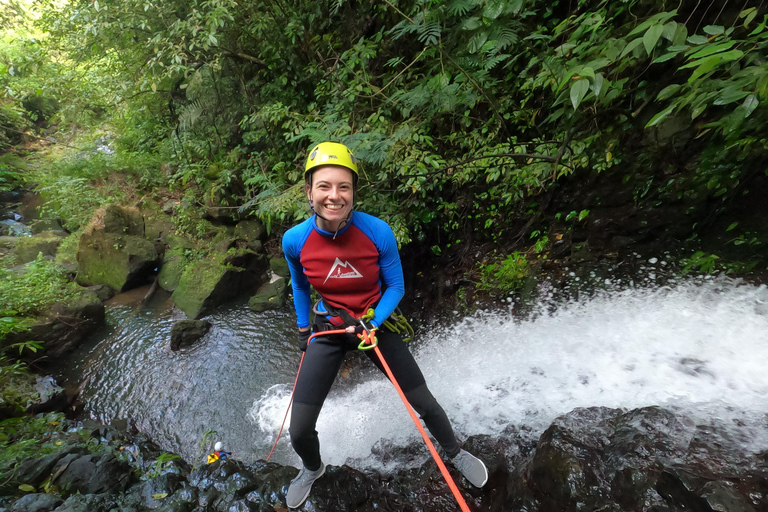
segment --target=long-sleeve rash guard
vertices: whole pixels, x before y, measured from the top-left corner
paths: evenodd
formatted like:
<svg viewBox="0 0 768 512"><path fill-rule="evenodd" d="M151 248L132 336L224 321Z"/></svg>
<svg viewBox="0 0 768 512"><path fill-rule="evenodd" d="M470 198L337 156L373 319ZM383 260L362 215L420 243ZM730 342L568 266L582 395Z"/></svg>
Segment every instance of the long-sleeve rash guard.
<svg viewBox="0 0 768 512"><path fill-rule="evenodd" d="M404 293L404 279L397 244L391 228L383 221L365 213L354 211L348 224L335 234L318 228L315 215L290 229L283 236L282 245L290 270L298 328L309 327L311 306L310 285L320 294L324 303L334 308L343 308L355 318L361 318L369 308L375 305L375 315L371 321L378 328L396 308Z"/></svg>

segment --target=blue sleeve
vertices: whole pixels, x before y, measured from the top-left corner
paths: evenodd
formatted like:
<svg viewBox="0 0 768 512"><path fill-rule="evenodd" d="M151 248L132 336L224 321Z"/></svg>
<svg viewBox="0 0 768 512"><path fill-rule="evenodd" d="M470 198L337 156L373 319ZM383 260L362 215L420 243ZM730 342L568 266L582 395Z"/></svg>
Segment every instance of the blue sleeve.
<svg viewBox="0 0 768 512"><path fill-rule="evenodd" d="M357 223L359 228L366 233L374 243L378 250L383 293L375 309L375 314L371 322L378 328L394 312L403 296L405 291L403 272L396 240L393 232L389 225L375 217L361 214L361 222Z"/></svg>
<svg viewBox="0 0 768 512"><path fill-rule="evenodd" d="M309 280L304 273L300 258L301 250L308 236L307 225L306 221L287 231L284 235L282 241L283 251L289 266L294 302L294 306L297 317L297 327L302 328L309 327L310 322L311 300L311 296ZM310 230L312 225L308 225Z"/></svg>

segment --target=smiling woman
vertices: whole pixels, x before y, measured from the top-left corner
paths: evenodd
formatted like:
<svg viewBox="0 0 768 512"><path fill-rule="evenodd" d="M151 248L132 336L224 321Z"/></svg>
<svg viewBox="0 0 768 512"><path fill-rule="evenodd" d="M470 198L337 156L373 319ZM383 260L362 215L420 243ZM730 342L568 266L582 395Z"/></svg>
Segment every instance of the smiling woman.
<svg viewBox="0 0 768 512"><path fill-rule="evenodd" d="M312 174L312 181L306 185L307 195L312 209L318 217L317 225L327 231L336 232L348 221L353 209L354 193L353 175L352 171L344 167L332 165L318 167Z"/></svg>
<svg viewBox="0 0 768 512"><path fill-rule="evenodd" d="M461 448L447 415L429 390L419 367L399 334L386 329L385 322L394 312L404 293L403 273L394 232L383 220L354 210L354 193L358 172L356 159L348 147L337 143L325 142L311 148L305 169L307 195L315 215L286 232L283 239L283 249L290 268L297 322L300 349L305 352L296 382L290 428L292 446L302 460L303 468L290 486L285 500L289 508L299 507L307 498L314 482L324 474L316 425L323 404L347 353L360 348L367 342L376 347L374 351L364 350L369 359L384 373L386 363L408 402L418 412L430 431L457 468L474 485L481 488L488 479L487 469L482 462ZM322 298L312 307L310 287ZM314 324L310 330L310 310L315 312ZM319 333L310 344L309 339L312 330Z"/></svg>

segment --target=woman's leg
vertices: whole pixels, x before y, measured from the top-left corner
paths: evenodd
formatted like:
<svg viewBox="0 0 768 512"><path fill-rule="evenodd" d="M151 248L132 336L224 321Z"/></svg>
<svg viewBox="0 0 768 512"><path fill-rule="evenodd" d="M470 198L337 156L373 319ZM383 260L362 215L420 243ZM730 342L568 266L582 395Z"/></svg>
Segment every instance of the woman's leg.
<svg viewBox="0 0 768 512"><path fill-rule="evenodd" d="M399 335L389 332L377 331L376 335L379 341L378 347L410 404L421 417L429 430L449 457L453 458L459 453L460 448L447 415L431 393L428 388L422 373L411 353ZM384 369L374 351L369 349L366 354L383 373Z"/></svg>
<svg viewBox="0 0 768 512"><path fill-rule="evenodd" d="M292 445L307 469L314 471L322 466L316 424L321 408L334 381L346 352L342 341L336 337L328 338L316 338L307 348L294 392L294 397L289 431Z"/></svg>

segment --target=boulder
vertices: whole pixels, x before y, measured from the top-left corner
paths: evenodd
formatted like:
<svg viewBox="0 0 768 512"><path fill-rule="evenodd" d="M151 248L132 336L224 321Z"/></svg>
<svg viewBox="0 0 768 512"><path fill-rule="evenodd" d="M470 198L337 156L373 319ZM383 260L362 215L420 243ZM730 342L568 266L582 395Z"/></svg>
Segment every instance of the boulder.
<svg viewBox="0 0 768 512"><path fill-rule="evenodd" d="M45 349L45 354L52 362L56 358L73 350L87 336L104 323L105 309L100 299L91 292L83 291L77 300L67 304L59 303L54 305L47 314L38 318L27 331L10 333L2 341L1 346L30 341L43 341Z"/></svg>
<svg viewBox="0 0 768 512"><path fill-rule="evenodd" d="M256 294L249 301L248 308L255 312L262 312L268 310L283 308L288 295L288 280L285 278L279 278L274 281L263 285Z"/></svg>
<svg viewBox="0 0 768 512"><path fill-rule="evenodd" d="M48 231L58 232L62 232L66 233L59 220L55 219L42 219L36 221L31 224L30 229L33 234L39 234Z"/></svg>
<svg viewBox="0 0 768 512"><path fill-rule="evenodd" d="M255 252L261 252L263 249L262 239L266 236L266 230L263 224L257 220L244 220L235 225L234 236L237 240L242 240L246 243L247 247Z"/></svg>
<svg viewBox="0 0 768 512"><path fill-rule="evenodd" d="M268 262L266 257L246 250L233 250L226 253L213 252L205 259L190 262L186 265L180 278L178 286L173 293L172 298L177 307L183 311L189 319L196 319L214 308L245 293L252 292L255 288L266 280Z"/></svg>
<svg viewBox="0 0 768 512"><path fill-rule="evenodd" d="M170 233L166 238L166 242L168 246L163 255L163 262L158 277L158 283L160 287L168 291L174 291L178 285L185 267L188 262L189 256L196 251L196 243L190 238L186 236L174 233Z"/></svg>
<svg viewBox="0 0 768 512"><path fill-rule="evenodd" d="M91 221L89 227L103 231L106 233L126 235L141 237L145 237L145 224L143 216L137 208L132 208L111 204L98 210Z"/></svg>
<svg viewBox="0 0 768 512"><path fill-rule="evenodd" d="M16 245L15 250L19 260L22 263L27 263L35 260L39 253L51 257L55 256L59 246L67 235L65 232L46 231L31 237L20 237Z"/></svg>
<svg viewBox="0 0 768 512"><path fill-rule="evenodd" d="M113 493L124 491L130 482L134 471L127 462L118 459L111 453L100 452L86 455L68 455L59 460L54 467L52 482L68 495L77 493L86 494Z"/></svg>
<svg viewBox="0 0 768 512"><path fill-rule="evenodd" d="M175 351L193 344L205 335L210 329L212 325L211 322L202 320L183 320L175 322L171 329L171 349Z"/></svg>
<svg viewBox="0 0 768 512"><path fill-rule="evenodd" d="M290 278L290 272L287 260L283 258L274 257L270 259L270 267L273 273L281 277Z"/></svg>
<svg viewBox="0 0 768 512"><path fill-rule="evenodd" d="M157 268L160 260L157 250L152 242L136 236L114 234L99 230L88 230L81 235L78 247L77 258L78 266L76 279L79 284L86 286L101 284L106 284L118 291L124 291L145 284Z"/></svg>
<svg viewBox="0 0 768 512"><path fill-rule="evenodd" d="M57 508L64 501L60 498L51 494L41 493L34 493L25 495L15 502L11 508L11 512L50 512Z"/></svg>
<svg viewBox="0 0 768 512"><path fill-rule="evenodd" d="M124 291L145 284L156 270L160 260L157 248L154 243L145 239L145 226L143 217L137 209L111 205L107 205L96 212L81 236L79 241L77 253L77 283L86 286L101 284L106 284L118 291Z"/></svg>
<svg viewBox="0 0 768 512"><path fill-rule="evenodd" d="M27 412L33 414L57 411L63 411L70 402L63 388L58 385L55 379L51 376L44 377L37 377L35 385L35 391L38 397L36 401L27 405Z"/></svg>

